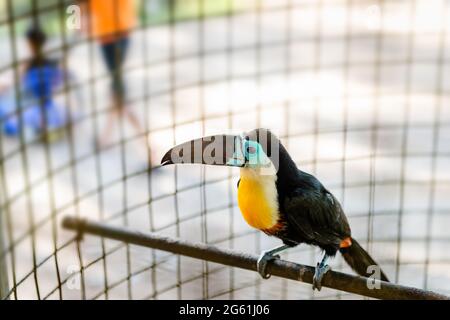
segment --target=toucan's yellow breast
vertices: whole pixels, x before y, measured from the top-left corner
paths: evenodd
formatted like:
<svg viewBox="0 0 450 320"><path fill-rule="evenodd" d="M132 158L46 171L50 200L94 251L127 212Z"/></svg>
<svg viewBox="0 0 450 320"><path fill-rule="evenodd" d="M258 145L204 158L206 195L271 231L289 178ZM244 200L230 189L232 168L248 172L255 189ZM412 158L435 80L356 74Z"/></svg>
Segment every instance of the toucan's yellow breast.
<svg viewBox="0 0 450 320"><path fill-rule="evenodd" d="M241 173L241 179L238 191L238 204L244 218L249 225L257 229L265 231L276 227L279 221L279 210L276 186L276 176L260 176L251 171L247 171L252 169L243 169Z"/></svg>

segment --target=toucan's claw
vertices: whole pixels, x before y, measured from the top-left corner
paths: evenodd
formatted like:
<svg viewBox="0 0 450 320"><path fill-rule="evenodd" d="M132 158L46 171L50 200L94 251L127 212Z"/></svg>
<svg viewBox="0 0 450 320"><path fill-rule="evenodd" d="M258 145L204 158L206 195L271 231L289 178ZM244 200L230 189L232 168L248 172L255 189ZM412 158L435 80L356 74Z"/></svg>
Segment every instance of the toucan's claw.
<svg viewBox="0 0 450 320"><path fill-rule="evenodd" d="M330 270L330 267L326 264L318 263L316 269L315 268L315 273L313 279L313 290L316 290L321 291L322 287L322 284L321 284L323 276Z"/></svg>
<svg viewBox="0 0 450 320"><path fill-rule="evenodd" d="M274 255L269 252L263 252L258 260L257 265L257 270L261 277L266 280L270 278L272 276L271 275L267 273L267 267L269 263L270 262L277 259L281 259L279 255Z"/></svg>

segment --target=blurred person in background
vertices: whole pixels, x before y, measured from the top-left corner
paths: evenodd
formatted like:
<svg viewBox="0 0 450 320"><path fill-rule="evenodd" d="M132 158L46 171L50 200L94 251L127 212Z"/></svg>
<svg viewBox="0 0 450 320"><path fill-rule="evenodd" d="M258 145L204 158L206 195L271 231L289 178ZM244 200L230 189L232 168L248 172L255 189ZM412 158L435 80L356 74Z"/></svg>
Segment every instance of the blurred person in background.
<svg viewBox="0 0 450 320"><path fill-rule="evenodd" d="M130 33L137 24L137 15L135 1L131 0L80 0L79 2L83 18L83 29L94 39L98 42L101 48L102 56L111 78L112 109L108 116L104 130L97 142L101 148L107 145L112 134L114 123L121 117L126 117L139 134L144 132L137 117L126 103L126 86L123 77L122 69L130 44Z"/></svg>
<svg viewBox="0 0 450 320"><path fill-rule="evenodd" d="M54 93L63 83L65 75L65 71L61 68L57 60L48 58L44 52L44 48L47 41L47 36L38 24L32 24L26 32L26 38L31 55L30 59L26 62L21 71L21 80L19 89L20 99L17 101L14 87L9 90L5 90L0 96L0 120L2 121L3 131L6 135L13 136L18 136L22 131L26 139L32 138L36 135L41 134L43 138L50 142L60 137L64 127L70 123L69 114L66 108L56 103L54 97Z"/></svg>

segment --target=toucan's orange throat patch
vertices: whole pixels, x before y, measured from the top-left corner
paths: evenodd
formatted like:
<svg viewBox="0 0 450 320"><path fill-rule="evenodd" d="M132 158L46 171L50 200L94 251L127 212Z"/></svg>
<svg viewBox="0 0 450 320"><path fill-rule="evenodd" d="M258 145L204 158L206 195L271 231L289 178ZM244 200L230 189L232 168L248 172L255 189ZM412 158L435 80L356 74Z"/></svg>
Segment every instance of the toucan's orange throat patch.
<svg viewBox="0 0 450 320"><path fill-rule="evenodd" d="M352 241L351 237L349 237L341 241L340 245L340 249L344 249L348 248L352 246Z"/></svg>
<svg viewBox="0 0 450 320"><path fill-rule="evenodd" d="M278 198L276 186L276 175L260 175L255 171L251 169L241 169L241 179L238 192L238 204L244 218L249 225L259 230L270 230L277 226L279 222L279 213Z"/></svg>

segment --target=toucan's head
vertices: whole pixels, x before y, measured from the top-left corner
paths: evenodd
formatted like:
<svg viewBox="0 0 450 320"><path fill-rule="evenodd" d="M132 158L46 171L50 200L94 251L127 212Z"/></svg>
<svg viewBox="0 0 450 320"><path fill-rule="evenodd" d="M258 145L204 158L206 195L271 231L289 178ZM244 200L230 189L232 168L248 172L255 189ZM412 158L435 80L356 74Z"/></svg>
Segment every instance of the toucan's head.
<svg viewBox="0 0 450 320"><path fill-rule="evenodd" d="M162 160L162 165L181 164L198 164L222 166L256 169L272 169L278 170L279 158L280 142L278 138L267 129L257 129L241 135L216 135L193 140L177 146L168 151Z"/></svg>

